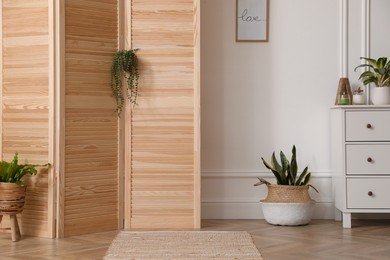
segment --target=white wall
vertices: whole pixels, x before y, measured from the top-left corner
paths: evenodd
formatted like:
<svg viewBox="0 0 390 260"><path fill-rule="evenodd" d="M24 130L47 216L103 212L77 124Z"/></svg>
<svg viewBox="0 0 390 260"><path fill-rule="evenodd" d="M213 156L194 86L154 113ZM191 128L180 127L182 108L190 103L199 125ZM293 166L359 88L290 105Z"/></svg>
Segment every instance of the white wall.
<svg viewBox="0 0 390 260"><path fill-rule="evenodd" d="M370 55L374 58L382 57L383 56L390 57L390 44L389 29L390 21L389 23L390 1L388 0L371 0L371 6L370 4L371 9L370 26L371 42L370 51Z"/></svg>
<svg viewBox="0 0 390 260"><path fill-rule="evenodd" d="M262 218L262 213L258 200L266 196L266 187L253 187L257 176L273 178L263 166L259 157L270 158L271 152L282 150L290 154L292 144L297 145L299 164L302 168L308 164L313 174L312 183L320 190L320 194L311 194L317 202L313 218L329 219L334 217L332 190L330 156L329 109L334 103L339 77L343 75L348 76L354 89L362 85L357 79L360 74L352 70L361 63L359 57L363 56L377 58L381 56L390 57L390 37L387 32L389 0L270 0L270 37L268 43L235 43L235 0L201 0L201 38L202 62L201 66L202 88L202 218Z"/></svg>
<svg viewBox="0 0 390 260"><path fill-rule="evenodd" d="M354 72L354 68L360 64L360 57L371 57L376 59L380 57L390 57L390 36L388 27L389 21L388 14L390 10L390 0L344 0L348 5L347 12L348 20L348 29L347 60L348 74L352 87L356 88L363 85L357 80L362 70L358 72Z"/></svg>
<svg viewBox="0 0 390 260"><path fill-rule="evenodd" d="M253 187L257 176L271 176L262 165L260 157L270 158L271 152L282 150L289 154L294 143L297 147L299 163L302 169L308 164L314 176L313 182L320 190L320 195L312 194L318 202L315 214L316 218L333 218L333 211L330 172L329 107L333 105L340 73L340 0L270 0L270 30L268 43L235 43L235 0L202 0L201 4L202 96L202 206L203 218L258 218L262 215L258 200L265 197L266 187Z"/></svg>

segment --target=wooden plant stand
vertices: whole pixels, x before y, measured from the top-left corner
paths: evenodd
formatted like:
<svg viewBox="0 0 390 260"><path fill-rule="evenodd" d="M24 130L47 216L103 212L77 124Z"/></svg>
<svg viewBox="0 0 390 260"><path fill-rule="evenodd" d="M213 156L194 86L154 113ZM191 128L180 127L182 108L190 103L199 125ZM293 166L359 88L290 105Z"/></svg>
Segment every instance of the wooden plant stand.
<svg viewBox="0 0 390 260"><path fill-rule="evenodd" d="M7 215L10 217L10 228L0 228L0 233L11 233L11 237L13 242L19 241L21 239L21 235L19 227L17 218L17 214L22 213L25 201L26 186L20 186L14 183L8 183L0 182L0 224L4 216Z"/></svg>
<svg viewBox="0 0 390 260"><path fill-rule="evenodd" d="M20 240L21 239L21 235L16 214L5 214L1 215L0 216L0 224L2 220L4 215L8 215L9 215L10 219L10 223L11 227L9 228L0 228L0 233L11 233L11 238L13 242L16 242Z"/></svg>

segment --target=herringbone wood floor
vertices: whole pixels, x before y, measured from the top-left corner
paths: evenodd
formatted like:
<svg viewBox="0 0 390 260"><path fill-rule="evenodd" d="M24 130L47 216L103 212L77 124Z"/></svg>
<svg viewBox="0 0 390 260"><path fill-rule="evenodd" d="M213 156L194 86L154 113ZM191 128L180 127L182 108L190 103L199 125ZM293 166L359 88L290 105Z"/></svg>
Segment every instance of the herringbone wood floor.
<svg viewBox="0 0 390 260"><path fill-rule="evenodd" d="M390 259L390 221L384 221L372 220L368 221L354 220L352 229L342 229L340 222L317 220L313 220L310 225L298 227L281 227L269 225L263 220L203 220L202 225L202 230L242 230L249 231L252 235L255 243L265 260L287 260L291 259L298 260L312 259L337 260L376 259L380 260ZM9 234L0 234L0 259L102 259L117 231L78 236L58 240L29 237L23 237L21 241L15 243L11 242Z"/></svg>

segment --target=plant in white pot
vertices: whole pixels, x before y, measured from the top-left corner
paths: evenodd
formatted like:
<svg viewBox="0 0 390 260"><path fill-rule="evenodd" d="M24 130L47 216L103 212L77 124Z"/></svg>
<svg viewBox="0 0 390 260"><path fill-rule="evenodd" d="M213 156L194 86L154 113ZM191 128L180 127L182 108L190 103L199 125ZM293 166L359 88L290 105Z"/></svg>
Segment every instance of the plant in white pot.
<svg viewBox="0 0 390 260"><path fill-rule="evenodd" d="M368 63L362 64L356 67L355 71L359 68L368 68L368 70L362 73L359 78L363 83L365 85L372 83L376 85L371 90L371 100L374 105L385 105L390 104L390 61L388 61L387 57L381 57L376 60L370 58L362 57L360 58Z"/></svg>
<svg viewBox="0 0 390 260"><path fill-rule="evenodd" d="M270 169L276 179L277 184L273 184L261 178L257 178L260 180L253 186L258 186L264 184L268 187L268 193L266 199L261 200L264 217L268 223L276 225L304 225L309 223L311 219L312 211L315 201L311 199L308 191L309 187L313 188L318 194L318 190L310 184L311 174L307 167L298 175L298 166L296 156L296 148L294 144L292 151L292 156L290 162L282 151L280 153L280 164L277 160L274 152L271 158L271 164L267 163L263 158L261 158L266 168Z"/></svg>

